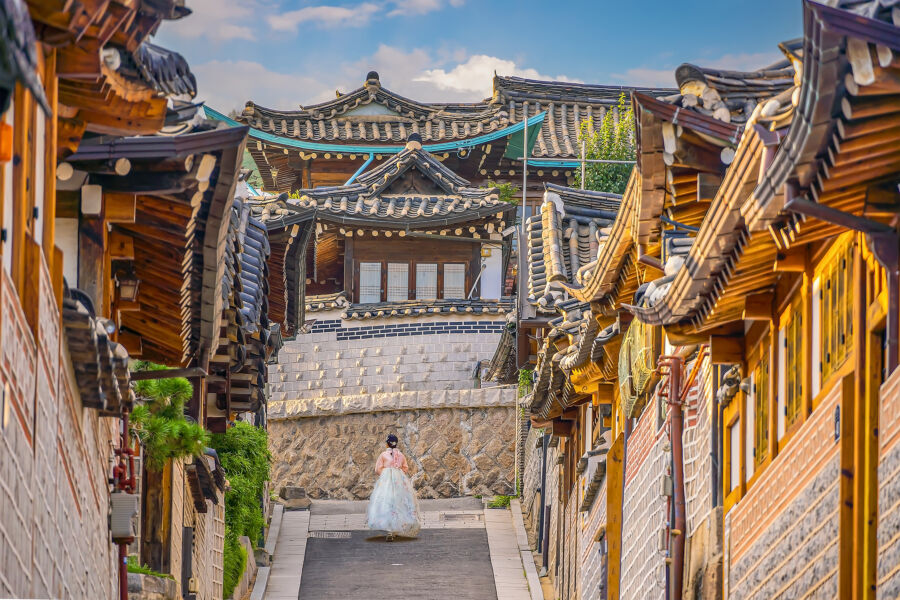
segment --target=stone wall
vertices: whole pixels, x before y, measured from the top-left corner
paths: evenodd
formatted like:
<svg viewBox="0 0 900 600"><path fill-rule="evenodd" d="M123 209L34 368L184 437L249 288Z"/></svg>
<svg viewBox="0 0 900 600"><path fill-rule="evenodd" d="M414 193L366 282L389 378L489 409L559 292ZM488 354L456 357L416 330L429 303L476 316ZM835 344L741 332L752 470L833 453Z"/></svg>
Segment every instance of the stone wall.
<svg viewBox="0 0 900 600"><path fill-rule="evenodd" d="M26 321L13 284L5 270L0 269L0 433L0 597L116 598L117 594L116 547L110 543L107 521L108 503L108 462L118 420L99 418L96 411L82 408L68 356L61 343L60 320L47 268L41 256L37 295L38 326L36 336Z"/></svg>
<svg viewBox="0 0 900 600"><path fill-rule="evenodd" d="M514 493L516 418L516 386L475 388L475 365L491 358L504 323L495 316L385 317L355 321L341 320L338 313L318 313L311 332L286 343L270 370L269 439L273 456L272 479L276 490L286 486L302 488L312 498L368 499L375 479L373 468L388 433L395 433L410 464L410 474L421 498Z"/></svg>
<svg viewBox="0 0 900 600"><path fill-rule="evenodd" d="M900 529L900 369L897 369L882 387L880 397L880 450L878 470L879 493L878 498L879 519L877 535L878 554L876 595L880 599L896 598L900 596L900 538L897 534Z"/></svg>
<svg viewBox="0 0 900 600"><path fill-rule="evenodd" d="M803 597L838 598L840 443L834 436L834 408L841 403L841 412L846 414L847 407L841 398L841 385L839 381L784 448L753 484L744 497L730 510L725 519L725 573L726 599L799 598Z"/></svg>
<svg viewBox="0 0 900 600"><path fill-rule="evenodd" d="M374 464L388 433L395 433L400 440L399 447L406 455L410 466L410 475L420 498L450 497L465 495L513 494L515 407L497 407L493 408L448 408L392 411L274 420L269 423L270 448L275 458L270 475L276 490L285 485L302 488L310 498L367 499L375 482Z"/></svg>

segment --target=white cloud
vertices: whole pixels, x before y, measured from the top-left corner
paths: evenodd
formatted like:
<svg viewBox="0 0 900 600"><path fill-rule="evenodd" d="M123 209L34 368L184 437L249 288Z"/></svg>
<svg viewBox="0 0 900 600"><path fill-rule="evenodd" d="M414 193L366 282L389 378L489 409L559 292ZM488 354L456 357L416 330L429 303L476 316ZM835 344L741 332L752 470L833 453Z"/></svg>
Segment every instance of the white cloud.
<svg viewBox="0 0 900 600"><path fill-rule="evenodd" d="M449 69L440 68L428 69L418 76L414 81L427 83L442 91L451 91L475 94L479 94L483 97L490 95L492 88L492 79L495 72L499 75L508 76L517 76L526 78L575 82L580 82L564 75L550 76L542 74L535 69L521 67L511 60L485 55L472 55L466 61L456 65Z"/></svg>
<svg viewBox="0 0 900 600"><path fill-rule="evenodd" d="M271 28L276 31L284 31L297 32L300 24L307 23L314 24L324 28L345 27L362 27L367 25L380 9L377 4L366 2L352 7L322 5L306 7L299 9L269 16L267 20Z"/></svg>
<svg viewBox="0 0 900 600"><path fill-rule="evenodd" d="M396 7L386 15L390 17L399 16L406 16L423 15L444 8L445 0L393 0L392 4ZM465 0L449 0L449 5L453 7L459 7L463 5Z"/></svg>
<svg viewBox="0 0 900 600"><path fill-rule="evenodd" d="M165 23L166 32L182 38L204 38L216 42L222 42L239 39L253 40L257 38L252 28L245 24L253 21L254 16L261 7L256 0L191 0L189 7L194 13L188 17L177 21Z"/></svg>
<svg viewBox="0 0 900 600"><path fill-rule="evenodd" d="M198 79L199 96L212 107L226 113L232 109L241 110L248 100L269 108L288 110L334 98L336 89L346 93L363 85L367 71L374 70L379 72L382 85L392 91L412 99L424 102L476 102L491 95L494 70L501 75L512 75L542 79L554 79L533 69L519 66L514 61L482 55L436 58L424 49L407 50L382 44L374 54L356 61L325 65L298 73L283 73L270 70L261 63L249 61L216 60L191 66ZM563 81L577 81L561 75L554 78Z"/></svg>
<svg viewBox="0 0 900 600"><path fill-rule="evenodd" d="M327 86L314 77L271 71L258 62L238 60L215 60L205 63L192 65L192 71L198 79L198 98L205 101L209 106L227 114L231 110L241 111L247 101L251 100L263 106L287 110L298 108L301 102L320 101L327 98Z"/></svg>

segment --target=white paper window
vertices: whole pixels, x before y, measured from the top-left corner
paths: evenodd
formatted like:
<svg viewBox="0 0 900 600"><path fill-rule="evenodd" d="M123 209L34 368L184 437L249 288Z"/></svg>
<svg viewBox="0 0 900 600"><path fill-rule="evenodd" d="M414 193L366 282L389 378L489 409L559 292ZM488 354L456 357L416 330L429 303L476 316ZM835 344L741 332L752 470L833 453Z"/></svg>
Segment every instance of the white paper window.
<svg viewBox="0 0 900 600"><path fill-rule="evenodd" d="M381 302L381 263L374 263L362 262L360 265L360 303L376 303Z"/></svg>
<svg viewBox="0 0 900 600"><path fill-rule="evenodd" d="M416 265L416 279L415 283L416 289L416 299L437 299L437 264L433 263L421 263Z"/></svg>
<svg viewBox="0 0 900 600"><path fill-rule="evenodd" d="M43 239L43 224L45 205L44 193L45 165L45 121L44 114L37 109L35 135L35 152L34 159L35 163L34 180L34 187L35 193L34 198L35 206L37 209L37 217L33 223L33 237L36 243L41 244Z"/></svg>
<svg viewBox="0 0 900 600"><path fill-rule="evenodd" d="M813 365L812 374L812 397L815 398L820 391L822 371L821 332L822 320L821 322L822 304L821 280L817 277L813 283L812 320L812 351L811 353Z"/></svg>
<svg viewBox="0 0 900 600"><path fill-rule="evenodd" d="M406 263L388 263L388 282L387 301L399 301L408 299L409 265Z"/></svg>
<svg viewBox="0 0 900 600"><path fill-rule="evenodd" d="M461 299L466 297L465 282L465 264L455 263L449 263L444 265L444 298L451 299Z"/></svg>
<svg viewBox="0 0 900 600"><path fill-rule="evenodd" d="M739 469L741 452L740 451L740 420L737 420L729 429L730 455L730 472L729 474L730 490L737 488L740 483L740 474Z"/></svg>

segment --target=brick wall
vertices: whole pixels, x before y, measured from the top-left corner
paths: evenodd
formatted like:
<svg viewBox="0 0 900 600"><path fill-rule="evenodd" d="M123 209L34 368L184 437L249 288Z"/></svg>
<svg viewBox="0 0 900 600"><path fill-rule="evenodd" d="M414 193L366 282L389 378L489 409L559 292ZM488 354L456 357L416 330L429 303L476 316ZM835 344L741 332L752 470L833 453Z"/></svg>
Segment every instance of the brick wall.
<svg viewBox="0 0 900 600"><path fill-rule="evenodd" d="M879 492L878 497L879 519L877 536L878 554L876 595L879 599L900 598L900 474L900 369L897 369L881 388L880 399L880 449L878 470Z"/></svg>
<svg viewBox="0 0 900 600"><path fill-rule="evenodd" d="M711 486L712 467L710 454L712 413L715 403L712 386L712 370L707 356L701 365L694 381L687 391L684 428L683 435L684 477L687 530L688 536L693 535L699 524L704 521L712 509ZM690 373L695 364L687 364L686 371Z"/></svg>
<svg viewBox="0 0 900 600"><path fill-rule="evenodd" d="M6 391L0 404L0 597L116 598L117 592L116 547L109 542L107 520L108 500L107 477L109 450L118 420L98 418L96 411L82 408L67 353L62 347L59 318L47 268L42 259L38 282L38 331L35 337L27 323L8 273L0 269L0 384Z"/></svg>
<svg viewBox="0 0 900 600"><path fill-rule="evenodd" d="M527 436L524 446L524 457L525 463L521 496L522 505L529 542L532 548L539 548L538 532L540 515L543 503L540 498L541 472L542 466L542 445L543 434L541 429L531 428Z"/></svg>
<svg viewBox="0 0 900 600"><path fill-rule="evenodd" d="M594 540L600 529L606 525L607 500L606 495L606 483L605 479L598 492L590 511L585 515L581 532L581 597L587 600L601 597L601 590L607 585L602 576L602 544Z"/></svg>
<svg viewBox="0 0 900 600"><path fill-rule="evenodd" d="M786 446L759 477L744 497L731 509L726 518L726 597L730 599L754 599L815 597L837 598L840 458L840 443L834 439L834 409L841 401L841 386L838 382Z"/></svg>
<svg viewBox="0 0 900 600"><path fill-rule="evenodd" d="M658 549L659 532L667 526L666 498L660 495L660 480L668 470L668 454L665 449L669 442L664 428L657 431L655 410L645 410L634 429L627 443L625 483L623 506L623 518L620 596L622 600L665 598L665 554Z"/></svg>

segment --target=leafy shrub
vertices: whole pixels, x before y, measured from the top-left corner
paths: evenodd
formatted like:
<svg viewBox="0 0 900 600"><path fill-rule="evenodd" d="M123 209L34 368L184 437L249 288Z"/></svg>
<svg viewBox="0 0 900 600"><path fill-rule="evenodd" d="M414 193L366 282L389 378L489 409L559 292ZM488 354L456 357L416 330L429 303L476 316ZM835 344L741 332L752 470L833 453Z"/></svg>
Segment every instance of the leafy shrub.
<svg viewBox="0 0 900 600"><path fill-rule="evenodd" d="M145 565L141 565L136 555L129 555L127 558L126 568L128 573L138 573L163 578L174 579L172 575L158 572L151 569Z"/></svg>
<svg viewBox="0 0 900 600"><path fill-rule="evenodd" d="M588 119L580 123L579 142L585 142L585 158L592 159L631 161L635 159L634 130L634 119L633 108L624 93L620 95L617 107L618 119L616 119L612 110L607 111L603 116L599 129L595 130L593 119ZM588 163L585 168L585 189L621 194L625 191L633 166L628 164ZM576 187L581 187L581 173L578 169L575 176Z"/></svg>
<svg viewBox="0 0 900 600"><path fill-rule="evenodd" d="M224 598L229 597L240 578L246 563L246 553L238 541L239 536L247 536L255 546L258 542L264 523L261 503L269 473L270 454L268 449L267 432L248 423L239 421L224 433L212 435L211 446L216 449L231 488L225 493L225 575Z"/></svg>
<svg viewBox="0 0 900 600"><path fill-rule="evenodd" d="M135 406L130 418L131 433L140 440L143 448L143 455L147 468L154 471L160 471L170 459L200 455L209 443L209 434L201 425L187 420L184 414L185 403L193 396L193 387L186 378L167 378L142 380L135 382L135 392L140 403ZM133 365L134 370L161 370L166 368L142 361Z"/></svg>
<svg viewBox="0 0 900 600"><path fill-rule="evenodd" d="M488 508L508 508L510 504L511 497L506 495L498 495L493 498L488 504Z"/></svg>

